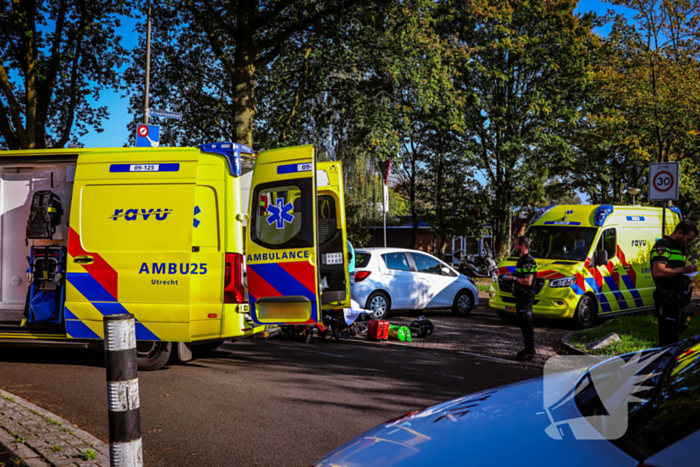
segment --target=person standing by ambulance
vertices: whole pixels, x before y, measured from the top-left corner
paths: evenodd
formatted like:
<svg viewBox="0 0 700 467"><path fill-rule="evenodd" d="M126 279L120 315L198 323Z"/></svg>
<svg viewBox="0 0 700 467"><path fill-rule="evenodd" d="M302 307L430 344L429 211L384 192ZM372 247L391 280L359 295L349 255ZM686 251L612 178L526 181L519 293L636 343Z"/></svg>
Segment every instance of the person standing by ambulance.
<svg viewBox="0 0 700 467"><path fill-rule="evenodd" d="M688 304L691 293L689 289L690 279L683 275L698 271L696 265L686 266L685 249L694 241L698 234L698 227L691 221L686 219L679 223L671 236L664 236L654 244L650 260L652 268L652 274L656 287L654 294L655 309L658 317L659 339L659 345L663 346L678 342L680 321L680 308Z"/></svg>
<svg viewBox="0 0 700 467"><path fill-rule="evenodd" d="M508 281L514 281L514 291L517 320L523 335L525 348L517 354L516 360L521 361L531 360L535 355L535 337L533 319L533 307L535 295L535 281L537 274L537 265L534 259L529 253L530 241L526 236L520 236L515 240L514 247L514 251L519 257L516 267L515 275L507 275L503 278Z"/></svg>

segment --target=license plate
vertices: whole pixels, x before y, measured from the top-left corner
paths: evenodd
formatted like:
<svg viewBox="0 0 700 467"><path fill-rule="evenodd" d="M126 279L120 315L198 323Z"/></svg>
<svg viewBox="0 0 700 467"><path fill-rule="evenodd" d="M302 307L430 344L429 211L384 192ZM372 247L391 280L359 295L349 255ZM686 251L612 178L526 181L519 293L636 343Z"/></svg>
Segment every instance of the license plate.
<svg viewBox="0 0 700 467"><path fill-rule="evenodd" d="M516 312L516 307L514 306L506 306L506 311L509 312Z"/></svg>

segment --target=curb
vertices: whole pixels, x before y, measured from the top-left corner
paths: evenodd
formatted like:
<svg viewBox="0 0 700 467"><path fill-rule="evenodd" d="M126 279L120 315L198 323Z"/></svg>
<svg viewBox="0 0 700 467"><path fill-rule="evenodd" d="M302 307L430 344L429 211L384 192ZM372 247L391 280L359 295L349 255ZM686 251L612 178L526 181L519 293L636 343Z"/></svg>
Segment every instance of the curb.
<svg viewBox="0 0 700 467"><path fill-rule="evenodd" d="M50 467L51 465L44 461L43 457L42 457L22 443L18 442L8 433L4 430L0 428L0 450L11 452L14 457L21 460L20 467Z"/></svg>
<svg viewBox="0 0 700 467"><path fill-rule="evenodd" d="M587 352L577 348L569 343L570 338L578 331L576 331L569 333L562 337L560 341L562 348L566 350L567 354L572 355L592 355Z"/></svg>
<svg viewBox="0 0 700 467"><path fill-rule="evenodd" d="M106 467L110 466L109 445L56 415L4 390L0 389L0 448L10 452L22 461L19 465L26 467L90 467L95 466ZM93 451L95 458L87 461L84 452Z"/></svg>

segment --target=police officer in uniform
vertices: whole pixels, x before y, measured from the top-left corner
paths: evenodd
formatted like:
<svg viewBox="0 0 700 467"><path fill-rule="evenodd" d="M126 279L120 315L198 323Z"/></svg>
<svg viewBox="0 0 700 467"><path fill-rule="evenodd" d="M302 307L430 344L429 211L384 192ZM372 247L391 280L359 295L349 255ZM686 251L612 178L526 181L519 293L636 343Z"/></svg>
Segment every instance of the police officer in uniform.
<svg viewBox="0 0 700 467"><path fill-rule="evenodd" d="M659 336L659 345L663 346L678 342L680 321L680 308L688 304L690 297L690 279L683 275L697 271L696 265L686 266L685 249L694 241L698 234L698 227L689 220L683 220L676 227L671 236L665 236L656 242L652 249L650 261L652 268L652 273L656 287L654 294L655 307L658 318Z"/></svg>
<svg viewBox="0 0 700 467"><path fill-rule="evenodd" d="M534 259L529 253L530 242L528 238L524 236L520 236L515 240L514 247L515 254L519 255L519 259L516 265L516 270L515 275L509 275L505 276L504 280L514 281L514 293L516 304L516 308L517 320L522 332L524 340L525 348L517 354L516 360L520 361L531 360L535 355L535 337L533 321L533 306L535 295L535 281L537 274L537 265Z"/></svg>

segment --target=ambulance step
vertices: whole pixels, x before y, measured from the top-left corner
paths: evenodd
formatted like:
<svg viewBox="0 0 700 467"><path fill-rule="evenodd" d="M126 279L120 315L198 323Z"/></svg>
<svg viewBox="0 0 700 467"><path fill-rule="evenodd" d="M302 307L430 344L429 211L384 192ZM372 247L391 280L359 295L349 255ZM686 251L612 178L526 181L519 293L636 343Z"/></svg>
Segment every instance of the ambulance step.
<svg viewBox="0 0 700 467"><path fill-rule="evenodd" d="M7 310L0 310L0 323L7 322L20 322L24 317L24 310L13 310L9 309Z"/></svg>
<svg viewBox="0 0 700 467"><path fill-rule="evenodd" d="M27 325L23 326L19 323L0 323L0 335L11 334L34 335L48 335L65 336L65 329L63 325L50 325L46 326L36 325Z"/></svg>
<svg viewBox="0 0 700 467"><path fill-rule="evenodd" d="M29 338L8 338L0 337L0 346L21 346L44 347L78 348L82 349L86 349L90 348L91 343L86 341L64 340L39 339Z"/></svg>
<svg viewBox="0 0 700 467"><path fill-rule="evenodd" d="M258 338L267 339L275 336L276 335L281 333L281 328L277 326L273 326L262 332L253 335L254 338Z"/></svg>

